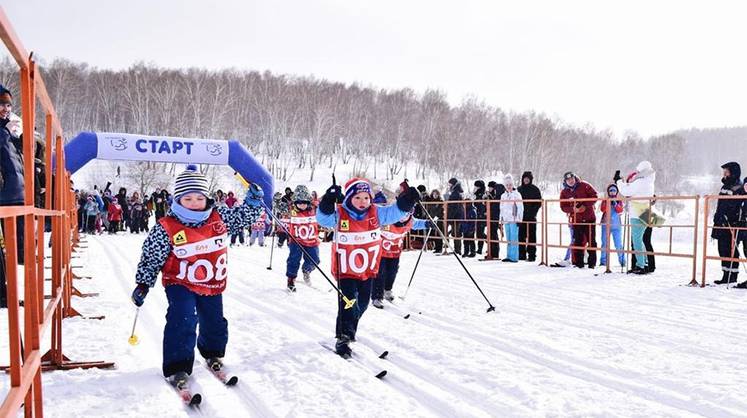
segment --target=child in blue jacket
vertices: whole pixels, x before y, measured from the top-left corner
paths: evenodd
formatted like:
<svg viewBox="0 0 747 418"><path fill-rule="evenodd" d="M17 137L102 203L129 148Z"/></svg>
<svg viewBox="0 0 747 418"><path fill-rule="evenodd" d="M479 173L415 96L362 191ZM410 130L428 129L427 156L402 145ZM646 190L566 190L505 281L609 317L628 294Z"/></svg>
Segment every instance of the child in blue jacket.
<svg viewBox="0 0 747 418"><path fill-rule="evenodd" d="M602 215L601 219L602 231L602 248L606 249L610 247L607 239L607 217L611 216L609 221L610 235L615 245L615 249L623 251L622 239L621 214L624 209L624 202L617 200L610 200L611 209L608 208L607 201L603 201L600 208ZM618 198L618 190L616 184L610 184L607 188L607 196L611 199ZM600 262L600 266L606 266L607 256L610 251L602 251ZM625 267L625 254L618 251L617 256L621 267Z"/></svg>

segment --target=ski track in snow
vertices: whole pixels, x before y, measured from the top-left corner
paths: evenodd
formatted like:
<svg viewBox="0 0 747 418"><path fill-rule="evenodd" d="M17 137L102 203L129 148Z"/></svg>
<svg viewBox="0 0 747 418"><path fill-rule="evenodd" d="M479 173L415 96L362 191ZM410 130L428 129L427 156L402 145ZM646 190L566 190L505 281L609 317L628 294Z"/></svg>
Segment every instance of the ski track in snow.
<svg viewBox="0 0 747 418"><path fill-rule="evenodd" d="M363 362L390 372L382 380L331 353L318 342L333 343L337 298L317 271L312 274L313 288L300 283L294 295L284 291L287 248L275 248L273 271L266 270L270 247L230 248L229 284L223 300L230 333L226 366L241 379L236 387L226 388L210 374L197 352L194 369L195 389L205 396L200 409L186 409L161 374L161 341L167 303L160 283L150 292L141 310L137 330L141 343L133 348L126 344L136 309L129 300L143 237L120 233L115 236L87 236L88 246L74 264L85 266L76 273L93 276L93 280L75 280L78 289L102 293L98 298L73 298L74 306L85 315L106 314L103 322L76 318L64 320L64 352L73 360L115 360L116 370L77 370L44 374L45 405L47 416L284 417L309 416L496 416L747 417L747 402L740 396L747 382L747 366L740 362L747 331L739 325L747 313L747 292L723 287L696 289L683 286L691 269L686 261L660 258L656 274L639 278L617 273L592 277L602 270L550 269L536 264L464 261L497 310L486 314L487 305L454 258L424 254L406 301L386 302L384 311L369 305L352 348ZM403 253L395 294L403 294L418 252ZM323 268L328 271L330 247L324 243L320 250ZM385 361L375 358L384 348L391 353ZM0 354L7 358L7 341L0 342ZM0 381L0 394L7 389L7 379Z"/></svg>

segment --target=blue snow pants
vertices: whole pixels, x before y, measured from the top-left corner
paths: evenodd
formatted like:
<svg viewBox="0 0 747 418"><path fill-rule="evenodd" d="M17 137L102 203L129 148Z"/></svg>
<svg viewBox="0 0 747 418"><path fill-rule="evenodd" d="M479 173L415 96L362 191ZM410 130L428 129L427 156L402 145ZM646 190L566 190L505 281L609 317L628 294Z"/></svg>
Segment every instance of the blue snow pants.
<svg viewBox="0 0 747 418"><path fill-rule="evenodd" d="M163 373L165 378L182 371L191 374L194 360L195 343L200 353L204 358L223 357L228 339L228 322L223 316L222 295L206 296L199 295L180 285L168 285L165 290L169 305L167 310L163 341ZM199 338L196 331L199 323Z"/></svg>

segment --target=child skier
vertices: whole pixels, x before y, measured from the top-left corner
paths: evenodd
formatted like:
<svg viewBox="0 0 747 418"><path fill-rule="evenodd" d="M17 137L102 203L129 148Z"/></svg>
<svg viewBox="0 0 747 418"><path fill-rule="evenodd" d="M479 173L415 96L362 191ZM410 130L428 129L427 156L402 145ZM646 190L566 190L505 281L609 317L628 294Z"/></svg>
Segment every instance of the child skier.
<svg viewBox="0 0 747 418"><path fill-rule="evenodd" d="M257 240L259 247L264 247L265 232L267 225L267 213L263 210L260 216L250 227L251 231L249 241L249 245L252 246ZM243 228L240 236L242 245L243 243Z"/></svg>
<svg viewBox="0 0 747 418"><path fill-rule="evenodd" d="M615 245L615 249L619 250L623 250L621 231L621 214L624 209L624 203L619 200L611 200L610 203L612 210L608 209L606 200L601 203L600 209L602 213L601 223L602 227L602 248L606 249L610 248L607 239L607 216L611 216L609 220L610 230L610 235ZM618 197L618 190L616 184L610 184L607 188L607 198L614 199ZM625 267L625 254L620 251L617 255L621 267ZM606 266L607 257L608 251L602 251L600 265Z"/></svg>
<svg viewBox="0 0 747 418"><path fill-rule="evenodd" d="M193 367L195 344L211 370L217 371L221 370L228 336L228 324L223 315L222 293L226 287L227 269L227 225L247 225L255 221L260 212L259 205L264 192L256 185L250 186L243 204L233 208L212 206L208 204L208 182L204 175L198 172L196 166L190 164L175 180L173 203L166 216L160 219L150 231L143 245L143 250L136 274L137 285L132 294L132 300L136 306L141 306L150 288L155 285L158 273L162 272L162 280L169 305L166 315L163 343L163 375L175 386L182 387L187 381ZM196 328L199 323L200 329L197 337Z"/></svg>
<svg viewBox="0 0 747 418"><path fill-rule="evenodd" d="M409 213L397 222L391 225L383 226L381 233L381 249L382 257L379 265L379 269L378 273L374 279L372 293L371 297L373 306L383 310L383 298L391 302L395 299L392 293L393 284L397 276L404 237L410 230L423 230L433 226L429 221L413 218L412 213Z"/></svg>
<svg viewBox="0 0 747 418"><path fill-rule="evenodd" d="M415 188L409 187L397 197L396 203L388 206L378 206L372 204L373 195L371 185L366 179L353 178L346 183L344 196L341 187L335 184L327 190L320 203L317 219L321 226L334 228L335 241L332 247L332 272L337 280L340 291L350 300L356 300L353 306L346 310L343 298L338 298L338 312L336 326L336 353L344 358L349 358L352 352L348 344L355 339L359 320L366 309L371 296L372 280L378 273L381 256L380 246L381 240L380 227L395 223L407 215L421 197ZM337 202L342 202L338 208Z"/></svg>
<svg viewBox="0 0 747 418"><path fill-rule="evenodd" d="M287 280L287 287L290 292L296 292L295 283L302 257L304 261L302 268L303 279L306 284L310 285L310 273L315 268L314 263L319 264L319 225L316 219L316 208L311 205L312 198L306 186L298 184L293 194L293 202L289 214L289 251L286 274Z"/></svg>

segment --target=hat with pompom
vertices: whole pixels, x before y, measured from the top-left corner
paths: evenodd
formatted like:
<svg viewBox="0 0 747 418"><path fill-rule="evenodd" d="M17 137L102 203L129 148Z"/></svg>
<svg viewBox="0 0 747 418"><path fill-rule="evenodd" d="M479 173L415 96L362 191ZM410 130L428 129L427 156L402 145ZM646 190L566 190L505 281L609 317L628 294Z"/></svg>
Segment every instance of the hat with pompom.
<svg viewBox="0 0 747 418"><path fill-rule="evenodd" d="M197 166L190 163L185 170L176 177L174 188L174 197L177 201L186 194L191 193L200 193L207 197L209 196L208 182L205 176L197 170Z"/></svg>
<svg viewBox="0 0 747 418"><path fill-rule="evenodd" d="M371 184L365 179L361 178L352 178L345 184L344 195L344 203L347 203L354 196L359 193L368 193L372 201L373 200L373 196Z"/></svg>

